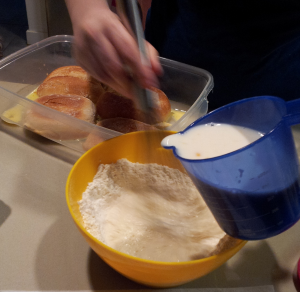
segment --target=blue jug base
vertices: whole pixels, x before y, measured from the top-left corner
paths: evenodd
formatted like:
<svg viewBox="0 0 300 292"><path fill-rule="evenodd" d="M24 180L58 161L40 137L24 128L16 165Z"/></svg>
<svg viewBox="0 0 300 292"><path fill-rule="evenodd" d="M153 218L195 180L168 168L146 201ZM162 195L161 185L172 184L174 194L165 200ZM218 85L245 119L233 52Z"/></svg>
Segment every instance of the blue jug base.
<svg viewBox="0 0 300 292"><path fill-rule="evenodd" d="M266 232L263 234L259 234L255 235L254 233L248 235L242 234L244 235L236 234L231 234L225 230L223 231L232 237L235 238L248 241L262 240L276 236L288 230L289 229L298 222L300 218L300 213L296 221L284 226L281 229L268 232Z"/></svg>

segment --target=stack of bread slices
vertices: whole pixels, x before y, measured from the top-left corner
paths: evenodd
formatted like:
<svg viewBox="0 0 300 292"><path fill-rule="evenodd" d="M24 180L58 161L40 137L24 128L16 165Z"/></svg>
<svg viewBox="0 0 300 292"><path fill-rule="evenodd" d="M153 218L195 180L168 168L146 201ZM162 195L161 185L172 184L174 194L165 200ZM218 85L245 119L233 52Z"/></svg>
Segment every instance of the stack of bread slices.
<svg viewBox="0 0 300 292"><path fill-rule="evenodd" d="M38 103L82 120L122 133L145 130L157 130L168 118L171 112L171 108L170 103L166 95L160 90L155 88L151 88L153 101L152 102L155 106L155 116L146 119L152 124L146 124L145 114L136 104L133 99L128 98L120 94L108 86L98 81L89 75L85 70L78 66L64 66L52 71L37 89L38 98L34 101ZM77 131L61 123L42 114L40 109L33 106L26 114L24 126L31 130L50 139L58 139L63 140L85 138L87 133L83 131Z"/></svg>

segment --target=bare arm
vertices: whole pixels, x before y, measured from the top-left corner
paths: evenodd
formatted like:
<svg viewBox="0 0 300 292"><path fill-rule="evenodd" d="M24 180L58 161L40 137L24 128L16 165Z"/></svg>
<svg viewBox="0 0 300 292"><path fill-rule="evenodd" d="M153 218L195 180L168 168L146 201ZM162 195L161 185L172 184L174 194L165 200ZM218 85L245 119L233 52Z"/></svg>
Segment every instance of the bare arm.
<svg viewBox="0 0 300 292"><path fill-rule="evenodd" d="M75 40L75 56L79 64L94 77L110 86L119 92L127 96L133 96L132 88L129 76L124 68L124 65L129 66L133 73L134 77L142 87L158 86L157 76L162 73L161 65L158 60L156 51L148 42L147 45L151 66L147 67L141 64L139 51L135 39L125 28L116 14L110 11L106 0L65 0L67 5L72 22Z"/></svg>
<svg viewBox="0 0 300 292"><path fill-rule="evenodd" d="M143 27L145 28L146 19L147 13L149 9L151 6L152 0L138 0L138 2L140 5L142 12L142 17Z"/></svg>

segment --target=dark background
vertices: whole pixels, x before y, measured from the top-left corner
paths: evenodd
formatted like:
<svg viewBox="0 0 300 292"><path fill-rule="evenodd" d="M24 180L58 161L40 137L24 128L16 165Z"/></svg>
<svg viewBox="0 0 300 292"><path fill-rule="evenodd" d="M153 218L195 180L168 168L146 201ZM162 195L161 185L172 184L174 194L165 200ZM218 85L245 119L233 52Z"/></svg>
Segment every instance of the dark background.
<svg viewBox="0 0 300 292"><path fill-rule="evenodd" d="M28 24L26 11L25 0L0 0L0 35L1 41L0 49L2 53L0 53L0 58L1 56L5 57L14 52L26 46L26 31L28 28Z"/></svg>

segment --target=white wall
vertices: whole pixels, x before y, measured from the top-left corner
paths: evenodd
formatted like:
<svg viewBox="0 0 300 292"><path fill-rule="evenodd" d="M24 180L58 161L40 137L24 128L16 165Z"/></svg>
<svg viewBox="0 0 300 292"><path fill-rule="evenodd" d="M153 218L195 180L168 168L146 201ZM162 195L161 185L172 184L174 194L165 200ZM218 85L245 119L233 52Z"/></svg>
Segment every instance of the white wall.
<svg viewBox="0 0 300 292"><path fill-rule="evenodd" d="M25 0L26 6L27 15L29 28L26 33L27 37L27 42L28 44L32 44L41 40L48 37L48 33L47 20L46 11L45 0Z"/></svg>

